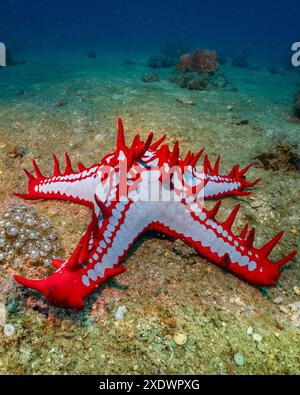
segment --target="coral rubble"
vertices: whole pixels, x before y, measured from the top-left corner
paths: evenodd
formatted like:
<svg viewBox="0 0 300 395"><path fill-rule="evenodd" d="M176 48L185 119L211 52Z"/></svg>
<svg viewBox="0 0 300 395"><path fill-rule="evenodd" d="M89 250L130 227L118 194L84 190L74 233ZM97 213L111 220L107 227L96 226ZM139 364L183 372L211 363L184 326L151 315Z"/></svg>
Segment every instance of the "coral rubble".
<svg viewBox="0 0 300 395"><path fill-rule="evenodd" d="M141 78L143 82L147 83L154 82L159 82L159 77L158 73L153 72L151 73L147 73L143 75L142 76Z"/></svg>

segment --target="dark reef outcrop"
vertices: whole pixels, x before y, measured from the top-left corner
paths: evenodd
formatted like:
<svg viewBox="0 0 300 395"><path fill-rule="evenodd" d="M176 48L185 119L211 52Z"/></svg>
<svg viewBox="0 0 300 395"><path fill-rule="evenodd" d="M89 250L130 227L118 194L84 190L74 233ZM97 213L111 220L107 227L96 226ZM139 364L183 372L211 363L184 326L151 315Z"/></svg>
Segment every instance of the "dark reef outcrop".
<svg viewBox="0 0 300 395"><path fill-rule="evenodd" d="M220 66L218 61L216 52L212 50L199 49L192 52L183 54L180 58L176 66L176 70L169 77L169 81L176 84L182 88L193 90L203 90L216 87L224 87L227 83L227 78L221 73L218 70Z"/></svg>
<svg viewBox="0 0 300 395"><path fill-rule="evenodd" d="M153 69L162 68L168 68L172 67L172 64L168 58L164 57L161 55L152 55L149 59L147 63L147 65L148 67Z"/></svg>
<svg viewBox="0 0 300 395"><path fill-rule="evenodd" d="M266 170L279 171L300 171L300 158L298 152L298 145L295 143L285 143L281 141L268 151L262 153L255 158L259 161L257 165L258 167L262 167Z"/></svg>
<svg viewBox="0 0 300 395"><path fill-rule="evenodd" d="M213 49L212 51L208 50L199 49L194 51L191 53L186 53L181 56L178 64L177 65L177 71L188 72L192 71L199 73L213 73L218 70L219 66L216 53Z"/></svg>
<svg viewBox="0 0 300 395"><path fill-rule="evenodd" d="M158 73L154 72L150 73L143 74L141 78L144 83L159 82L160 79Z"/></svg>
<svg viewBox="0 0 300 395"><path fill-rule="evenodd" d="M199 90L199 91L212 88L218 88L225 87L228 81L224 74L218 72L213 74L207 73L201 73L191 71L187 72L183 72L177 70L168 77L169 81L176 84L180 87L190 90Z"/></svg>
<svg viewBox="0 0 300 395"><path fill-rule="evenodd" d="M158 53L151 56L147 62L147 66L154 69L157 68L170 68L176 65L181 55L188 52L188 47L180 40L173 42L167 42L162 45Z"/></svg>

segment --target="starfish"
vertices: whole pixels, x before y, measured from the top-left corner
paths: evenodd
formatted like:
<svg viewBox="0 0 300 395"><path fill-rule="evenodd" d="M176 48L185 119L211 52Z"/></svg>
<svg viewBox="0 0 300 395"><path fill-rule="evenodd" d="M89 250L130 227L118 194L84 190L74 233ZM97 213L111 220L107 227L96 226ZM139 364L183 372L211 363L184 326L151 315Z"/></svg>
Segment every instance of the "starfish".
<svg viewBox="0 0 300 395"><path fill-rule="evenodd" d="M195 249L198 253L253 285L262 286L270 286L275 284L280 275L282 266L296 255L296 251L276 262L272 262L268 256L284 233L279 233L262 248L254 247L255 228L249 231L247 224L240 235L234 234L231 228L241 205L236 206L226 220L221 222L216 219L221 203L221 199L210 211L204 207L204 199L220 199L229 196L243 196L251 194L247 189L256 185L260 180L249 182L245 175L252 164L242 169L237 165L226 175L219 174L220 156L213 167L206 154L202 168L196 167L204 149L195 154L188 152L185 158L180 157L178 140L171 151L168 145L164 144L165 136L153 143L153 133L149 134L144 143L137 134L130 146L126 146L122 121L118 119L117 149L102 158L101 162L88 168L79 163L78 171L74 171L67 153L65 170L61 173L57 157L53 154L54 164L53 176L45 178L34 160L35 176L25 169L28 180L28 194L15 194L26 199L59 199L83 204L92 208L92 220L71 257L66 260L53 260L53 266L57 269L47 279L33 280L14 275L15 280L24 286L39 291L50 303L63 308L80 309L84 308L84 300L110 278L123 273L126 269L122 262L135 241L146 231L156 231L181 240Z"/></svg>

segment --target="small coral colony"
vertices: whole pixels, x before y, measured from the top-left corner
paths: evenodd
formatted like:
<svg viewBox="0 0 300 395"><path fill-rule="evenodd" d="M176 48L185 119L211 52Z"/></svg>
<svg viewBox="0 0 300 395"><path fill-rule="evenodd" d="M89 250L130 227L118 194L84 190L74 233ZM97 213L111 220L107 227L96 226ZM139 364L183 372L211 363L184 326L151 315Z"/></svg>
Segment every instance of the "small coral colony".
<svg viewBox="0 0 300 395"><path fill-rule="evenodd" d="M53 259L51 263L56 269L48 278L40 280L31 280L15 275L15 280L24 286L39 291L51 303L62 308L82 309L86 298L108 279L124 272L127 268L121 264L133 244L144 232L151 230L164 233L169 236L180 239L192 247L204 257L252 284L267 286L274 285L279 277L282 266L296 255L295 251L275 263L270 260L269 255L284 233L279 233L263 247L254 247L255 229L249 229L247 224L238 236L231 230L240 206L236 206L226 220L222 222L216 219L223 198L230 196L242 196L250 194L249 190L260 181L247 181L246 174L251 165L242 169L236 164L228 175L220 172L220 156L213 166L207 156L203 154L203 149L196 153L189 152L181 158L178 141L173 148L164 143L165 136L154 142L152 132L144 142L137 134L130 145L126 145L122 121L119 119L118 137L115 151L104 156L100 162L88 168L79 162L77 171L73 170L69 156L66 153L66 168L62 171L55 155L53 175L49 177L44 176L34 160L35 176L25 169L28 180L28 193L17 196L27 199L59 199L89 206L92 211L92 218L86 232L81 238L71 257L65 260ZM49 231L47 221L40 220L40 234L31 235L30 226L26 229L27 221L38 221L33 211L24 223L16 218L20 213L15 211L14 223L7 224L7 232L22 233L30 255L42 254L45 249L55 254L57 248L55 236ZM197 52L181 56L178 68L183 72L193 73L200 68L207 71L216 66L216 53ZM209 210L204 207L203 199L213 199L218 200L213 209ZM202 154L204 158L203 167L197 166ZM16 250L22 246L15 246Z"/></svg>

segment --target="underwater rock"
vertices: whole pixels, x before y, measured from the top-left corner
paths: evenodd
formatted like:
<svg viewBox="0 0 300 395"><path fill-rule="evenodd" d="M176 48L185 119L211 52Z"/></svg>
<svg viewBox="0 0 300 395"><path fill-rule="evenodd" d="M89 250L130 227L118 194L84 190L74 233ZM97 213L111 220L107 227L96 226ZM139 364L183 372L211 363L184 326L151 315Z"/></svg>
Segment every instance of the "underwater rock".
<svg viewBox="0 0 300 395"><path fill-rule="evenodd" d="M198 50L192 53L192 69L200 73L213 73L219 68L219 64L217 60L217 55L215 51L203 50Z"/></svg>
<svg viewBox="0 0 300 395"><path fill-rule="evenodd" d="M192 56L190 53L186 53L181 56L178 64L177 65L177 70L184 72L191 71L192 60Z"/></svg>
<svg viewBox="0 0 300 395"><path fill-rule="evenodd" d="M207 82L199 78L194 78L196 79L191 79L191 80L187 82L186 88L190 90L202 90L206 89L207 85Z"/></svg>
<svg viewBox="0 0 300 395"><path fill-rule="evenodd" d="M153 72L154 73L148 73L144 74L141 78L143 82L147 83L154 82L159 82L160 78L159 80L159 75L157 73Z"/></svg>
<svg viewBox="0 0 300 395"><path fill-rule="evenodd" d="M249 120L247 119L236 119L232 120L231 124L238 126L244 126L249 124Z"/></svg>
<svg viewBox="0 0 300 395"><path fill-rule="evenodd" d="M177 84L179 87L191 90L205 90L207 86L207 82L205 76L201 76L197 73L193 72L185 72L175 71L175 72L171 74L168 78L170 82Z"/></svg>
<svg viewBox="0 0 300 395"><path fill-rule="evenodd" d="M167 42L162 45L160 49L160 53L164 58L168 59L172 66L175 66L178 61L178 60L182 54L189 52L189 50L182 40L178 40L174 42Z"/></svg>
<svg viewBox="0 0 300 395"><path fill-rule="evenodd" d="M191 53L186 53L182 55L176 67L176 71L169 76L169 80L183 88L191 90L204 90L208 88L220 87L225 87L227 84L227 78L222 74L217 72L219 65L216 52L207 50L197 50Z"/></svg>
<svg viewBox="0 0 300 395"><path fill-rule="evenodd" d="M158 54L155 54L150 57L148 61L147 66L151 68L169 68L176 65L180 56L188 51L187 46L180 40L173 42L167 42L162 45L160 49Z"/></svg>
<svg viewBox="0 0 300 395"><path fill-rule="evenodd" d="M191 53L186 53L182 55L177 66L177 70L184 72L193 71L200 73L213 73L219 68L219 64L217 59L217 55L215 51L205 50L200 49L195 51Z"/></svg>
<svg viewBox="0 0 300 395"><path fill-rule="evenodd" d="M174 72L168 78L170 82L177 84L180 88L190 89L191 85L192 83L193 85L193 81L199 81L199 86L201 91L202 90L206 88L206 83L205 83L203 78L197 76L196 74L188 73Z"/></svg>
<svg viewBox="0 0 300 395"><path fill-rule="evenodd" d="M8 145L7 146L7 154L9 158L13 158L13 159L17 158L21 158L27 155L28 153L28 149L27 147L23 147L15 145L16 146Z"/></svg>
<svg viewBox="0 0 300 395"><path fill-rule="evenodd" d="M227 77L222 73L217 72L212 75L210 74L208 77L208 87L224 88L228 83Z"/></svg>
<svg viewBox="0 0 300 395"><path fill-rule="evenodd" d="M58 108L65 106L66 103L62 100L57 100L56 105L56 107L60 107Z"/></svg>
<svg viewBox="0 0 300 395"><path fill-rule="evenodd" d="M61 245L56 234L53 230L49 222L44 217L37 213L34 207L23 204L17 206L9 207L0 213L0 264L7 263L11 263L14 265L18 262L22 262L23 259L30 260L32 264L38 264L51 265L51 258L56 258L60 255Z"/></svg>
<svg viewBox="0 0 300 395"><path fill-rule="evenodd" d="M224 75L220 73L213 74L203 73L201 74L197 72L183 72L177 70L171 74L168 78L169 81L176 84L182 88L190 90L199 90L199 91L212 88L221 88L226 86L228 81Z"/></svg>
<svg viewBox="0 0 300 395"><path fill-rule="evenodd" d="M195 106L196 104L196 102L194 100L185 98L176 98L176 101L179 103L189 105Z"/></svg>
<svg viewBox="0 0 300 395"><path fill-rule="evenodd" d="M18 89L17 94L17 96L24 96L25 94L25 90L23 89Z"/></svg>
<svg viewBox="0 0 300 395"><path fill-rule="evenodd" d="M299 171L300 167L300 158L298 152L297 153L298 146L296 143L292 143L286 144L282 143L278 143L275 147L268 152L262 153L253 159L259 159L259 165L267 170L280 171Z"/></svg>
<svg viewBox="0 0 300 395"><path fill-rule="evenodd" d="M154 55L150 57L147 63L147 67L154 69L161 68L168 68L172 67L172 64L170 60L160 55Z"/></svg>

